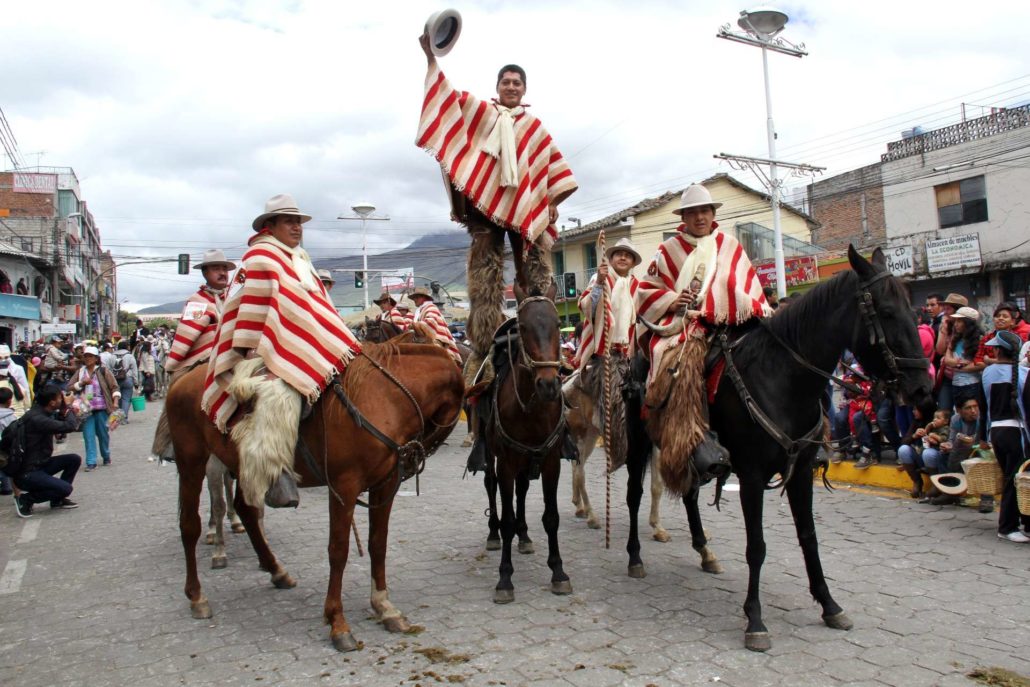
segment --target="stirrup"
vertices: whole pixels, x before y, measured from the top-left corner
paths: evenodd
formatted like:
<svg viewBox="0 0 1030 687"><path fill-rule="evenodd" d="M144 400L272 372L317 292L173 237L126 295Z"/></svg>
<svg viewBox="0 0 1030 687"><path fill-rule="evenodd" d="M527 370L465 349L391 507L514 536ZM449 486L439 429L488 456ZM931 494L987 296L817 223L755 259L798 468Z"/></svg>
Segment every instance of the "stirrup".
<svg viewBox="0 0 1030 687"><path fill-rule="evenodd" d="M287 472L282 472L274 483L265 494L264 501L267 506L273 508L296 508L299 504L299 490L296 482Z"/></svg>

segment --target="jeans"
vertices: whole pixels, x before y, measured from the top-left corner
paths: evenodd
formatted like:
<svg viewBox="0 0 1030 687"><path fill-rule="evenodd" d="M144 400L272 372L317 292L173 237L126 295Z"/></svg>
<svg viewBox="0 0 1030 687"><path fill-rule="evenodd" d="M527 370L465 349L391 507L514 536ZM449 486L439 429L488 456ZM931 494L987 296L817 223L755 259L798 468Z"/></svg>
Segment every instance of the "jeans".
<svg viewBox="0 0 1030 687"><path fill-rule="evenodd" d="M943 458L941 454L937 449L931 448L924 448L921 454L912 445L901 445L897 452L899 461L904 465L914 465L920 468L924 467L933 471L937 474L944 472Z"/></svg>
<svg viewBox="0 0 1030 687"><path fill-rule="evenodd" d="M937 408L952 412L954 408L954 400L951 380L946 377L942 379L940 387L937 394Z"/></svg>
<svg viewBox="0 0 1030 687"><path fill-rule="evenodd" d="M874 448L874 442L871 424L862 411L857 411L852 416L852 420L855 430L855 434L860 446L864 449L870 449Z"/></svg>
<svg viewBox="0 0 1030 687"><path fill-rule="evenodd" d="M82 461L81 457L75 454L62 454L50 458L37 469L22 475L14 480L16 485L24 492L28 492L28 498L31 503L41 503L48 500L54 505L71 494L73 490L72 483ZM61 471L60 478L52 476Z"/></svg>
<svg viewBox="0 0 1030 687"><path fill-rule="evenodd" d="M109 413L105 410L94 410L83 422L81 427L86 451L86 467L95 467L97 463L97 444L99 441L99 453L104 463L108 464L111 460L109 441L108 419Z"/></svg>
<svg viewBox="0 0 1030 687"><path fill-rule="evenodd" d="M134 384L132 378L127 378L119 383L119 388L121 395L119 405L127 420L131 406L131 398L134 392Z"/></svg>

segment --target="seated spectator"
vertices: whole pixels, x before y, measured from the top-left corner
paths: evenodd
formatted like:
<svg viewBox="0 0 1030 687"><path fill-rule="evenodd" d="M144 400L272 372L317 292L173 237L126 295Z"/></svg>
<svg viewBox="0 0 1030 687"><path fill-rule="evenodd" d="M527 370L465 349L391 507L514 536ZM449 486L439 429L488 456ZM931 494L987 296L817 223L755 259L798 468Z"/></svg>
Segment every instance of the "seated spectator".
<svg viewBox="0 0 1030 687"><path fill-rule="evenodd" d="M867 381L861 381L853 375L848 375L843 379L862 388L861 395L845 388L844 395L846 402L836 414L831 436L838 446L838 452L831 460L838 463L846 455L848 459L859 458L855 468L864 469L872 465L873 437L872 429L877 419L869 395L871 384Z"/></svg>
<svg viewBox="0 0 1030 687"><path fill-rule="evenodd" d="M913 483L910 495L914 498L922 497L923 474L936 474L942 472L942 459L941 446L947 442L950 432L951 412L940 408L934 414L933 420L924 427L914 423L910 432L903 437L898 452L898 457L901 468L907 472ZM913 409L915 417L919 420L919 409Z"/></svg>
<svg viewBox="0 0 1030 687"><path fill-rule="evenodd" d="M75 454L53 455L54 435L75 431L78 425L76 414L65 406L62 391L54 386L46 386L37 393L34 404L25 417L25 452L24 464L19 474L13 476L15 485L23 491L16 499L17 514L24 518L31 517L34 504L49 501L51 509L69 509L79 506L67 497L73 492L72 484L82 461L81 457ZM55 477L58 472L62 473L59 478ZM64 406L64 412L58 412Z"/></svg>
<svg viewBox="0 0 1030 687"><path fill-rule="evenodd" d="M947 441L939 445L941 456L937 469L938 473L962 472L961 461L968 458L974 447L974 441L980 429L980 406L978 399L967 399L952 418ZM935 505L953 505L959 503L959 496L944 494L932 487L923 501Z"/></svg>

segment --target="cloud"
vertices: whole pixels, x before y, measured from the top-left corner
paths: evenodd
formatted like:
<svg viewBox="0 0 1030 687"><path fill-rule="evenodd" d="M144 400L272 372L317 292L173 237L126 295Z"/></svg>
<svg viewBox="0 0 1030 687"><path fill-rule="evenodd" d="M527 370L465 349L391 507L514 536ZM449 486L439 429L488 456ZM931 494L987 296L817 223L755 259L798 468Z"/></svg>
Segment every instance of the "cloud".
<svg viewBox="0 0 1030 687"><path fill-rule="evenodd" d="M318 258L361 251L360 223L336 220L357 200L369 200L392 219L368 228L370 251L394 249L427 232L455 230L435 162L413 145L426 64L415 40L427 15L441 6L426 2L353 3L222 0L81 3L61 0L40 6L23 3L4 8L5 110L29 164L74 166L105 243L123 261L133 256L167 256L218 246L238 257L267 196L287 191L313 216L305 243ZM513 61L528 69L528 101L570 159L582 188L562 206L562 214L590 221L656 194L728 169L711 158L716 151L766 156L764 93L760 51L714 38L719 25L736 22L740 7L728 2L540 2L468 2L457 5L465 20L461 40L441 64L455 84L485 98L492 94L497 67ZM795 0L783 6L792 17L784 36L807 45L810 55L802 59L770 54L769 63L779 154L783 159L826 166L831 173L874 162L887 141L914 124L939 126L957 119L961 95L990 104L1030 93L1020 46L1030 4L1023 2L982 3L974 13L928 12L924 3L820 3ZM120 295L147 304L174 301L194 286L196 277L178 277L171 262L120 269ZM974 92L1015 78L1012 87Z"/></svg>

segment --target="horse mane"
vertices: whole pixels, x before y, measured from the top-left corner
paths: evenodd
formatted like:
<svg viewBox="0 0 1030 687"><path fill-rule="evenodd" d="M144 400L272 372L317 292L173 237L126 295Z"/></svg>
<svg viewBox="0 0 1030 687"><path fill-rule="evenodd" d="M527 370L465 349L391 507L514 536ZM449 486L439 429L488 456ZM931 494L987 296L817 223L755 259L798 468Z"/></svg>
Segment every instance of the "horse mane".
<svg viewBox="0 0 1030 687"><path fill-rule="evenodd" d="M353 396L363 385L371 374L380 375L374 363L387 368L391 367L394 358L402 353L399 344L389 341L382 343L374 343L365 341L362 345L362 354L354 357L347 366L341 380L344 391L348 396Z"/></svg>

